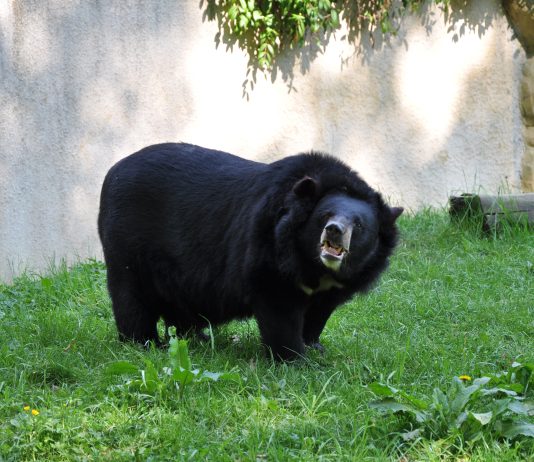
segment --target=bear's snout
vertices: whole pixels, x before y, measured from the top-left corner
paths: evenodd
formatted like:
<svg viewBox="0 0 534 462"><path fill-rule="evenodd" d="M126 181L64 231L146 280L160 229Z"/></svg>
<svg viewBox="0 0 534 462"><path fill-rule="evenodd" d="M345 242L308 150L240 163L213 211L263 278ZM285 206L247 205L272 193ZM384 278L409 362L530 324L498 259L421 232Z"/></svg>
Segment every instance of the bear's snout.
<svg viewBox="0 0 534 462"><path fill-rule="evenodd" d="M327 234L333 238L337 238L343 235L346 229L346 228L343 224L336 221L330 221L325 227Z"/></svg>
<svg viewBox="0 0 534 462"><path fill-rule="evenodd" d="M323 230L320 241L321 249L321 253L320 257L323 264L334 271L338 271L345 256L349 250L353 227L349 222L342 217L333 217L328 221Z"/></svg>

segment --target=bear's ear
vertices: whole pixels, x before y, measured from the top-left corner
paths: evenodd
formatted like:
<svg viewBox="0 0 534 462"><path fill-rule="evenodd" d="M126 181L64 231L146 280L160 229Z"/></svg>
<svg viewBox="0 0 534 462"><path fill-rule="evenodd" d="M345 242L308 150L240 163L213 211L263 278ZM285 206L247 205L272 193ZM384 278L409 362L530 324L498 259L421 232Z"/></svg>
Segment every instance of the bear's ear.
<svg viewBox="0 0 534 462"><path fill-rule="evenodd" d="M297 196L302 197L315 197L317 190L317 182L312 177L306 176L295 183L293 187L293 191Z"/></svg>
<svg viewBox="0 0 534 462"><path fill-rule="evenodd" d="M402 213L403 213L404 209L403 207L393 207L389 210L391 210L392 221L395 222Z"/></svg>

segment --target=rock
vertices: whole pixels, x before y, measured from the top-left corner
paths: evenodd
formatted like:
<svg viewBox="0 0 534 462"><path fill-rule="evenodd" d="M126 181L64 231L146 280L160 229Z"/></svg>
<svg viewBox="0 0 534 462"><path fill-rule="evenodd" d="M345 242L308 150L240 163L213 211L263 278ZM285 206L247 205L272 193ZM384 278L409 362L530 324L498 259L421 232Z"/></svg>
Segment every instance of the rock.
<svg viewBox="0 0 534 462"><path fill-rule="evenodd" d="M522 161L522 171L521 175L522 189L525 192L534 192L534 146L527 146Z"/></svg>
<svg viewBox="0 0 534 462"><path fill-rule="evenodd" d="M504 0L503 3L508 18L519 40L529 57L534 55L534 8L531 1L523 0Z"/></svg>
<svg viewBox="0 0 534 462"><path fill-rule="evenodd" d="M534 126L530 126L532 127L526 127L524 133L524 140L526 145L529 146L534 147Z"/></svg>

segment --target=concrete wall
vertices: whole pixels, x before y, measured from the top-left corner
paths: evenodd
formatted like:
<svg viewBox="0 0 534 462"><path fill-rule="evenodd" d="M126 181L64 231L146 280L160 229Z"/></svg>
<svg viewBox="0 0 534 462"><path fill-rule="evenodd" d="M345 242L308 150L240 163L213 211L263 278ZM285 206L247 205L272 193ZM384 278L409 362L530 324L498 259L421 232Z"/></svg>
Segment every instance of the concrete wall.
<svg viewBox="0 0 534 462"><path fill-rule="evenodd" d="M388 45L373 49L366 40L352 47L339 34L331 39L325 53L313 61L288 56L282 72L264 77L259 75L253 89L243 96L247 58L241 50L215 46L216 23L206 22L198 1L0 0L0 278L6 279L23 268L40 269L52 258L100 255L96 224L99 190L106 171L118 159L146 145L159 142L180 140L225 150L247 157L267 161L308 149L326 150L349 162L363 177L397 203L416 209L426 205L444 206L448 193L483 188L491 193L506 185L513 189L520 186L520 167L524 149L519 101L519 84L524 55L496 1L467 2L479 8L466 13L467 21L446 19L438 10L429 10L421 17L408 18L398 37Z"/></svg>

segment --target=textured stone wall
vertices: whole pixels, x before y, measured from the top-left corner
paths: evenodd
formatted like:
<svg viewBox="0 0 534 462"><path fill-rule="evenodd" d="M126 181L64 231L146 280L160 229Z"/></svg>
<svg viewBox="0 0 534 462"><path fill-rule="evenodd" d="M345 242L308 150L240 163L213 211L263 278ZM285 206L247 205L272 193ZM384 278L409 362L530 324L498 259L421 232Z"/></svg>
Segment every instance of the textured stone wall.
<svg viewBox="0 0 534 462"><path fill-rule="evenodd" d="M27 268L41 270L52 259L100 256L96 220L101 182L108 168L122 157L146 145L166 141L186 141L233 152L246 158L269 161L308 149L329 151L349 163L394 202L415 210L428 205L445 206L449 194L483 188L486 192L520 188L525 149L519 90L526 55L511 31L498 0L472 1L456 15L445 16L437 9L425 10L421 16L409 18L390 44L373 47L365 39L354 46L346 43L341 33L331 38L324 54L311 61L305 49L303 56L287 56L276 74L258 77L253 89L243 96L247 58L241 50L215 46L216 23L207 23L198 1L161 0L154 2L135 0L93 2L74 0L0 0L0 279Z"/></svg>

